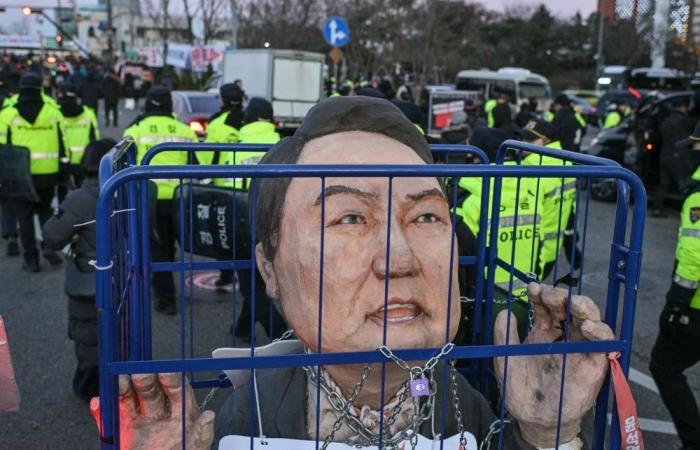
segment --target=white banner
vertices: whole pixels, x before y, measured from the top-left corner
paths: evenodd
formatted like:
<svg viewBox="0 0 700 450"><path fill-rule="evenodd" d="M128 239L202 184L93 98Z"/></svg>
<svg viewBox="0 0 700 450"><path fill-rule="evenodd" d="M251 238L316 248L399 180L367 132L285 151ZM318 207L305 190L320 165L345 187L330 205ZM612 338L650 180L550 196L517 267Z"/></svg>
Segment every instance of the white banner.
<svg viewBox="0 0 700 450"><path fill-rule="evenodd" d="M12 35L0 34L0 47L33 48L37 48L41 47L41 42L38 36L24 35Z"/></svg>
<svg viewBox="0 0 700 450"><path fill-rule="evenodd" d="M147 46L149 47L141 47L137 49L138 53L145 58L144 63L150 67L163 67L163 61L162 57L163 53L163 47Z"/></svg>
<svg viewBox="0 0 700 450"><path fill-rule="evenodd" d="M170 65L176 68L185 69L189 68L190 58L191 48L193 47L187 44L171 43L169 42L168 44L166 60L166 64Z"/></svg>

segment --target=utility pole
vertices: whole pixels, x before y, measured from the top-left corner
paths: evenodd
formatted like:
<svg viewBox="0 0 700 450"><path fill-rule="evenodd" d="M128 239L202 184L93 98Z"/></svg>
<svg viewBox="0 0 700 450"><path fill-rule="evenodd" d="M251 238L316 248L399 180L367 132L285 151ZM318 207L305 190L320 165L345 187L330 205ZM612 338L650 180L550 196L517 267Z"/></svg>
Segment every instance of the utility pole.
<svg viewBox="0 0 700 450"><path fill-rule="evenodd" d="M602 72L604 65L603 46L604 48L604 33L605 15L601 7L598 10L598 17L599 21L598 26L597 53L596 55L597 71L596 75L599 76Z"/></svg>
<svg viewBox="0 0 700 450"><path fill-rule="evenodd" d="M110 68L113 64L114 48L114 38L113 15L112 0L106 0L107 15L108 23L108 64Z"/></svg>
<svg viewBox="0 0 700 450"><path fill-rule="evenodd" d="M237 7L236 0L230 0L231 20L231 48L235 50L237 47L237 42L238 20L238 11Z"/></svg>
<svg viewBox="0 0 700 450"><path fill-rule="evenodd" d="M653 19L653 37L651 47L651 66L654 68L658 68L665 67L665 52L669 15L669 0L656 0Z"/></svg>

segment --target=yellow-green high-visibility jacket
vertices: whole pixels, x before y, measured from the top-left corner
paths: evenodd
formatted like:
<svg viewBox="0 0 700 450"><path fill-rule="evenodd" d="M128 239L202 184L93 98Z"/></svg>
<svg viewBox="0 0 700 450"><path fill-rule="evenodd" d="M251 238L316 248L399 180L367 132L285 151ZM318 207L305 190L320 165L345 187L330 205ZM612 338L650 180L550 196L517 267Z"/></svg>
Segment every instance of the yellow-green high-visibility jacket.
<svg viewBox="0 0 700 450"><path fill-rule="evenodd" d="M674 282L682 287L696 290L689 307L700 310L700 190L697 190L690 194L685 200L682 208L676 253L677 266L674 275ZM700 168L698 168L692 178L696 181L700 183Z"/></svg>
<svg viewBox="0 0 700 450"><path fill-rule="evenodd" d="M540 227L542 206L537 206L537 214L535 214L537 199L533 194L532 179L521 178L518 189L518 178L503 178L501 195L497 245L497 257L508 264L512 261L515 268L526 274L535 270L541 234ZM479 230L479 223L481 212L482 178L461 178L458 185L471 193L456 211L473 234L477 237ZM507 293L510 286L510 272L497 266L494 280L497 287ZM527 300L526 293L526 284L513 276L512 295ZM490 182L491 190L489 194L489 215L492 209L494 180ZM487 235L487 243L490 242L490 228L491 218L489 217ZM513 241L515 241L515 256L513 261ZM513 165L513 162L506 162L505 165ZM516 216L516 197L518 202Z"/></svg>
<svg viewBox="0 0 700 450"><path fill-rule="evenodd" d="M63 127L64 118L59 109L44 103L34 123L30 123L21 116L15 105L0 110L0 143L28 147L31 159L30 170L32 175L42 175L55 174L59 172L60 159L64 157L65 145Z"/></svg>
<svg viewBox="0 0 700 450"><path fill-rule="evenodd" d="M493 116L493 110L497 105L497 100L491 99L484 103L484 111L486 115L487 125L489 128L493 128L495 125L495 120Z"/></svg>
<svg viewBox="0 0 700 450"><path fill-rule="evenodd" d="M233 144L239 142L239 130L227 124L226 120L231 113L227 112L220 115L211 121L209 123L207 127L207 135L204 142L209 143L222 143ZM201 164L213 164L221 159L215 158L216 152L198 152L198 158ZM222 151L219 156L224 155Z"/></svg>
<svg viewBox="0 0 700 450"><path fill-rule="evenodd" d="M280 136L275 130L274 124L269 122L260 120L242 126L239 133L239 143L262 144L275 144L280 140ZM235 152L221 152L218 164L246 165L253 164L257 164L266 152L246 151L239 151ZM240 189L247 188L250 183L249 179L230 178L214 179L214 184L218 186Z"/></svg>
<svg viewBox="0 0 700 450"><path fill-rule="evenodd" d="M585 128L587 124L586 120L583 116L579 111L575 111L575 117L581 128Z"/></svg>
<svg viewBox="0 0 700 450"><path fill-rule="evenodd" d="M604 121L603 128L613 128L619 125L622 121L622 115L617 111L612 111L606 115Z"/></svg>
<svg viewBox="0 0 700 450"><path fill-rule="evenodd" d="M544 120L551 123L554 119L555 118L555 114L552 111L548 110L544 113L543 119L544 117Z"/></svg>
<svg viewBox="0 0 700 450"><path fill-rule="evenodd" d="M137 146L137 163L140 163L149 149L158 144L172 142L198 142L197 136L188 126L169 115L149 115L139 120L127 128L124 132L124 136L132 136ZM188 165L188 153L184 151L166 151L155 156L149 165ZM173 198L175 189L179 182L178 178L170 180L154 180L158 188L157 196L158 200L168 200Z"/></svg>
<svg viewBox="0 0 700 450"><path fill-rule="evenodd" d="M69 160L71 165L79 165L84 152L85 147L92 141L100 139L99 129L96 116L94 112L91 108L83 106L83 110L81 114L73 117L64 116L64 128L66 149L69 154Z"/></svg>
<svg viewBox="0 0 700 450"><path fill-rule="evenodd" d="M567 226L574 207L577 183L575 178L547 178L533 179L533 191L539 195L542 207L541 213L542 219L541 229L542 233L542 245L540 251L540 267L537 268L539 277L543 274L545 264L555 261L564 241L564 234L568 231ZM560 159L532 153L523 159L523 165L539 165L543 166L560 165L566 165L564 161ZM547 147L561 150L560 142L556 141L547 145ZM539 179L539 187L537 182Z"/></svg>

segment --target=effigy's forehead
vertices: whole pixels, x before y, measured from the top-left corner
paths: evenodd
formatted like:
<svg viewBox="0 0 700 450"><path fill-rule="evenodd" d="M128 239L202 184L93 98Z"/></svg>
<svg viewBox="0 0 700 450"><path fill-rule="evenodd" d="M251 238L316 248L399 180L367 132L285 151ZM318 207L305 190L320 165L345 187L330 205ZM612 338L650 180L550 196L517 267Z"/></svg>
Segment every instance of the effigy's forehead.
<svg viewBox="0 0 700 450"><path fill-rule="evenodd" d="M395 139L379 133L363 131L344 131L315 138L304 145L297 164L426 164L424 160L409 146Z"/></svg>

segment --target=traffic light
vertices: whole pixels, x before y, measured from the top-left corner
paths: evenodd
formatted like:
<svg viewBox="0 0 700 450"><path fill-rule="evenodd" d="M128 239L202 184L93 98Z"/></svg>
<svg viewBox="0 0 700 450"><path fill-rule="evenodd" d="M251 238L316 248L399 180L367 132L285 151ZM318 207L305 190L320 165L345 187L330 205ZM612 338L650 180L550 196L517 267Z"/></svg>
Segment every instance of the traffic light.
<svg viewBox="0 0 700 450"><path fill-rule="evenodd" d="M61 34L57 34L55 38L56 42L59 47L62 47L63 45L64 38L63 37Z"/></svg>

